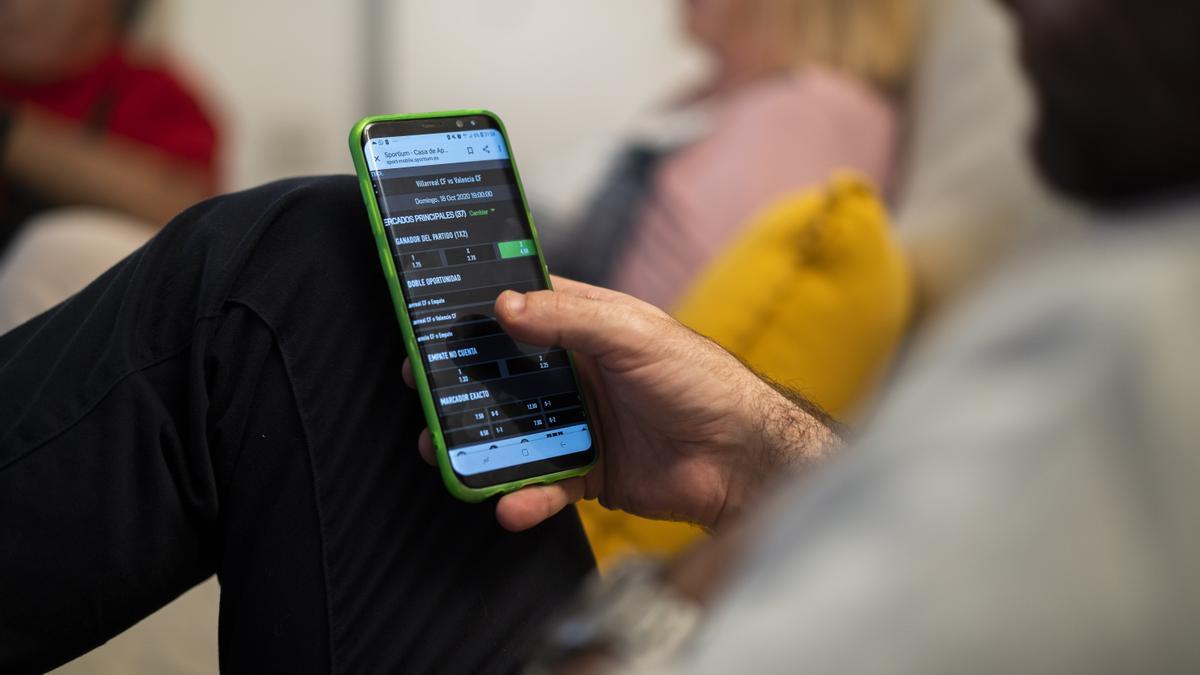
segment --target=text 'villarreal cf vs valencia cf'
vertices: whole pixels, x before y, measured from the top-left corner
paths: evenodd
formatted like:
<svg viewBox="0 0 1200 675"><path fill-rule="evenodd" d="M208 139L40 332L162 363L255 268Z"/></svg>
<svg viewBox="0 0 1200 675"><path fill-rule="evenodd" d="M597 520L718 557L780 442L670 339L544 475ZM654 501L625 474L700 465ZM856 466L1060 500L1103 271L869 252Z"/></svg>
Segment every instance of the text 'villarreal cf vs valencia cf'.
<svg viewBox="0 0 1200 675"><path fill-rule="evenodd" d="M587 420L567 354L563 350L535 347L515 342L504 333L494 316L494 301L505 288L525 292L547 288L504 137L496 128L447 133L370 137L363 147L402 289L454 471L470 476L585 451L592 446Z"/></svg>

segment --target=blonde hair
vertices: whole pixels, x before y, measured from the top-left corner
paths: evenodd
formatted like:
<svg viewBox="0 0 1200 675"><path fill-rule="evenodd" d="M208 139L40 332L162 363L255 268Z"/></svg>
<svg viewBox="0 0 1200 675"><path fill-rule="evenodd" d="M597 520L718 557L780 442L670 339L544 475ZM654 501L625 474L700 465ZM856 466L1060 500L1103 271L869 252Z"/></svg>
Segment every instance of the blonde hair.
<svg viewBox="0 0 1200 675"><path fill-rule="evenodd" d="M757 17L774 57L783 65L796 66L822 65L855 77L887 94L898 95L906 86L913 63L919 24L918 0L756 0Z"/></svg>

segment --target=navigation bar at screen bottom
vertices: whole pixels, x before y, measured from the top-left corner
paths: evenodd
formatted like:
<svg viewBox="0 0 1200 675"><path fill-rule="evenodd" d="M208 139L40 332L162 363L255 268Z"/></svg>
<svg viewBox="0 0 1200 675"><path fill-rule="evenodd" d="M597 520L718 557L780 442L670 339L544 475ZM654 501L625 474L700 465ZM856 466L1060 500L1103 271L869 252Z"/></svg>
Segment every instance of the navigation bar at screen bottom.
<svg viewBox="0 0 1200 675"><path fill-rule="evenodd" d="M469 446L451 448L449 452L451 463L457 473L468 476L480 474L529 463L587 451L592 443L587 424L568 427Z"/></svg>

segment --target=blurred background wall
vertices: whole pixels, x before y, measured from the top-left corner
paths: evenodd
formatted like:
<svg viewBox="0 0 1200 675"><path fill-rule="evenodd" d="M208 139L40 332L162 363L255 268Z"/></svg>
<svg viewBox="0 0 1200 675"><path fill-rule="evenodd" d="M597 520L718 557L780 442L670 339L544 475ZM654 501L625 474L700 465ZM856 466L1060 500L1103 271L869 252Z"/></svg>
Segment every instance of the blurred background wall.
<svg viewBox="0 0 1200 675"><path fill-rule="evenodd" d="M633 115L704 72L700 55L685 44L677 27L677 3L670 0L505 0L461 0L451 5L431 0L163 0L146 23L149 41L167 45L194 80L218 102L226 139L225 188L238 189L288 175L350 171L345 138L352 123L361 115L487 105L506 118L528 182L533 183L582 140L613 135ZM382 42L378 50L367 46L375 36Z"/></svg>

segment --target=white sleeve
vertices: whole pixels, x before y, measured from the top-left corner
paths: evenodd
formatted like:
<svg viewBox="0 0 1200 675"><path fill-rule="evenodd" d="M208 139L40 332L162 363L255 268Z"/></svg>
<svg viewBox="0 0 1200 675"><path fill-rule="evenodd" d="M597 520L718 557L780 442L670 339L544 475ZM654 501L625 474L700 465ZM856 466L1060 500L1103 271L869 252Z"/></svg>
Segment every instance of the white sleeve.
<svg viewBox="0 0 1200 675"><path fill-rule="evenodd" d="M1093 262L1074 269L1067 265L994 293L922 350L854 449L792 487L763 515L767 532L674 672L696 674L761 673L1057 673L1200 672L1194 633L1200 577L1195 518L1200 512L1196 438L1200 438L1200 376L1195 335L1200 329L1195 271L1186 286L1165 278L1130 288L1117 279L1086 279Z"/></svg>

